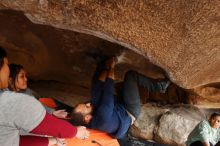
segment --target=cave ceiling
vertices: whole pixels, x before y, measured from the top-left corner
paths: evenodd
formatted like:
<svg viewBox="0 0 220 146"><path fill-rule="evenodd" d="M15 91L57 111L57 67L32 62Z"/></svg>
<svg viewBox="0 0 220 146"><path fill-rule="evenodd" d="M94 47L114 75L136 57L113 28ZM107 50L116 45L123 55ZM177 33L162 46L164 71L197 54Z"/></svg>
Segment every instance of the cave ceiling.
<svg viewBox="0 0 220 146"><path fill-rule="evenodd" d="M117 76L116 81L121 81L126 71L131 69L136 70L154 78L164 78L163 70L159 67L151 63L143 56L133 51L122 46L102 39L94 36L85 34L38 24L35 24L25 17L23 13L19 11L3 10L0 13L0 21L5 23L0 23L0 41L1 45L7 48L10 63L15 63L22 64L27 71L29 78L36 81L44 80L47 81L54 81L62 83L65 83L76 86L80 86L89 90L92 76L96 66L96 62L98 61L97 56L117 55L121 56L120 62L117 67L116 77Z"/></svg>
<svg viewBox="0 0 220 146"><path fill-rule="evenodd" d="M116 54L124 49L128 51L132 51L131 55L143 56L143 61L150 62L158 67L158 76L162 77L160 67L165 71L165 75L169 77L171 81L184 88L190 89L201 86L220 82L220 17L220 2L217 0L194 0L196 1L169 0L145 1L147 0L133 1L122 0L116 1L70 0L59 0L55 1L49 0L15 0L11 1L5 0L1 0L0 4L1 14L1 36L0 40L4 46L12 49L19 49L17 54L22 52L22 49L30 50L39 55L28 54L28 50L26 53L33 62L34 59L36 64L40 64L40 68L33 70L33 76L41 74L52 78L54 76L49 74L48 69L56 73L62 72L62 69L84 72L86 77L85 65L88 65L88 71L93 63L87 58L80 63L76 61L83 57L83 47L85 52L91 51L91 48L96 48L102 46L109 46L113 45ZM18 17L24 19L23 16L11 16L16 18L14 19L5 21L10 13L15 13L4 9L16 10L18 15L24 15L31 21L25 20L21 20L20 24L16 21ZM129 63L132 67L144 68L148 65L144 67L133 60L135 62ZM10 40L13 35L11 28L12 26L15 32L22 35ZM63 80L68 80L68 76L57 77ZM48 68L54 60L54 67ZM105 40L111 45L103 45ZM22 21L26 21L26 25L21 25ZM76 49L70 44L77 44ZM78 63L76 67L74 61ZM26 61L30 59L23 58ZM114 46L113 43L119 44ZM31 67L30 63L27 67ZM3 14L8 11L9 13ZM4 25L6 26L3 30Z"/></svg>

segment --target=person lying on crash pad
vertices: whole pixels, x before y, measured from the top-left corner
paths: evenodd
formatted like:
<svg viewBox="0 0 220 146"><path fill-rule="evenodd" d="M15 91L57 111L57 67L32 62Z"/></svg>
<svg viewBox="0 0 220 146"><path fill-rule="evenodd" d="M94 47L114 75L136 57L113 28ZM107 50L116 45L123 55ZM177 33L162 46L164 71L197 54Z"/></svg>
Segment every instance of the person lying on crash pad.
<svg viewBox="0 0 220 146"><path fill-rule="evenodd" d="M99 130L107 133L113 137L119 139L123 139L127 132L129 128L140 115L140 109L141 105L139 91L137 86L141 86L150 91L156 91L165 92L170 82L167 80L156 81L141 74L135 71L128 71L125 76L121 93L122 95L122 101L118 102L115 101L114 92L115 67L117 60L115 57L112 57L107 60L98 64L92 81L91 102L77 104L73 109L71 122L76 125L85 125L93 129Z"/></svg>

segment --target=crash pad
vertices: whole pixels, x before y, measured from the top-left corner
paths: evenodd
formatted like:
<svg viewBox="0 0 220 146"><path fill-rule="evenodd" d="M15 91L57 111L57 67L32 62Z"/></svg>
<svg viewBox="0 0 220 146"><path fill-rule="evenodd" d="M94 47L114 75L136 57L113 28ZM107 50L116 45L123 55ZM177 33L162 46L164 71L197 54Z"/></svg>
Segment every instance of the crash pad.
<svg viewBox="0 0 220 146"><path fill-rule="evenodd" d="M110 136L106 133L96 130L88 129L90 133L90 135L88 139L80 140L82 139L74 138L66 139L67 145L65 146L120 146L117 140L118 139L115 139Z"/></svg>
<svg viewBox="0 0 220 146"><path fill-rule="evenodd" d="M55 109L57 106L54 100L55 99L49 98L39 98L39 100L40 102L48 107Z"/></svg>

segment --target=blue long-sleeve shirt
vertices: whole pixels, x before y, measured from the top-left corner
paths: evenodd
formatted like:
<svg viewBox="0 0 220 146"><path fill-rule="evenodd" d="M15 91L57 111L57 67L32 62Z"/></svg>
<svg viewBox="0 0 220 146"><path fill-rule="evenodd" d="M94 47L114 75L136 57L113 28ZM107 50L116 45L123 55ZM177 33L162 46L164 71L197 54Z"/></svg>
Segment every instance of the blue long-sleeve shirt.
<svg viewBox="0 0 220 146"><path fill-rule="evenodd" d="M114 80L107 78L105 82L97 81L93 84L92 91L92 101L91 101L95 109L92 120L91 124L91 128L97 129L108 133L117 138L121 138L125 135L128 130L131 123L131 119L125 109L121 104L115 103L114 98Z"/></svg>

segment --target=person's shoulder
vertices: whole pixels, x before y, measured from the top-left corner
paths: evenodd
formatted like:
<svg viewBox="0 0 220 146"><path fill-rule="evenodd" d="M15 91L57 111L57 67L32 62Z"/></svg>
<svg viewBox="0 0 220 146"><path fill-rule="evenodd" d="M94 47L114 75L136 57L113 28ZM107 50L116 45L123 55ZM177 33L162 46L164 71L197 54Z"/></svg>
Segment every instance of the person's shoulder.
<svg viewBox="0 0 220 146"><path fill-rule="evenodd" d="M210 123L206 120L202 120L201 123L204 124L208 124Z"/></svg>
<svg viewBox="0 0 220 146"><path fill-rule="evenodd" d="M210 121L204 120L200 122L199 125L199 129L210 129L211 127L210 123L208 122Z"/></svg>
<svg viewBox="0 0 220 146"><path fill-rule="evenodd" d="M18 94L20 94L13 91L7 90L3 92L2 95L3 96L7 96L9 98L17 97Z"/></svg>
<svg viewBox="0 0 220 146"><path fill-rule="evenodd" d="M27 94L33 96L37 99L39 99L41 97L38 93L33 90L29 88L27 88L25 92Z"/></svg>
<svg viewBox="0 0 220 146"><path fill-rule="evenodd" d="M1 97L0 99L1 105L14 105L12 106L16 105L23 104L21 105L26 104L37 104L34 98L28 95L22 93L18 93L13 91L6 91L2 92L2 93L0 97Z"/></svg>
<svg viewBox="0 0 220 146"><path fill-rule="evenodd" d="M7 97L9 99L16 100L16 99L20 100L25 99L29 99L30 97L34 98L30 95L24 94L25 93L20 93L12 91L4 91L3 94L3 96Z"/></svg>
<svg viewBox="0 0 220 146"><path fill-rule="evenodd" d="M201 121L199 124L202 125L205 125L203 126L208 125L209 126L210 125L208 121L206 120Z"/></svg>

